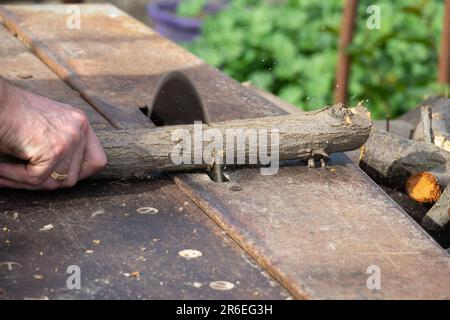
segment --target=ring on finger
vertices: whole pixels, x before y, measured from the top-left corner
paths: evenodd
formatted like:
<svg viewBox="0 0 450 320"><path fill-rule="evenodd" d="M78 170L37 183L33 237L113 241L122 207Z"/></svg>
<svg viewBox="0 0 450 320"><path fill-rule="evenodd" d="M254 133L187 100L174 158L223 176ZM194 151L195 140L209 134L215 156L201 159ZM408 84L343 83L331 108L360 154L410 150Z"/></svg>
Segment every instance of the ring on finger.
<svg viewBox="0 0 450 320"><path fill-rule="evenodd" d="M64 181L68 179L68 175L66 174L61 174L55 171L53 171L50 176L52 179L59 182Z"/></svg>

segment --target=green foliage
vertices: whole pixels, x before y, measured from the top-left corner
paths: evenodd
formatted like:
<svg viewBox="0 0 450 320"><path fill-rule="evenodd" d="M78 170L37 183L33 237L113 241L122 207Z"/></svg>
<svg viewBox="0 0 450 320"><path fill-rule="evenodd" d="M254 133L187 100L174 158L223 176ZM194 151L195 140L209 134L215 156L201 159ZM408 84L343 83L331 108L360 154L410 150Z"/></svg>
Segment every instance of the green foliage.
<svg viewBox="0 0 450 320"><path fill-rule="evenodd" d="M195 17L200 16L204 7L207 2L207 0L181 0L177 7L177 14L181 16L191 17Z"/></svg>
<svg viewBox="0 0 450 320"><path fill-rule="evenodd" d="M240 82L249 80L259 87L272 92L284 99L307 110L315 109L332 103L343 0L293 0L279 1L232 0L227 9L206 19L203 29L203 36L198 41L187 45L190 50ZM356 31L353 43L349 49L352 59L352 69L349 90L350 104L354 105L363 100L377 119L383 117L388 113L394 117L417 105L425 96L438 93L443 90L436 85L439 42L443 16L443 0L400 0L396 1L380 0L375 3L381 7L381 29L370 30L367 26L369 0L360 0Z"/></svg>

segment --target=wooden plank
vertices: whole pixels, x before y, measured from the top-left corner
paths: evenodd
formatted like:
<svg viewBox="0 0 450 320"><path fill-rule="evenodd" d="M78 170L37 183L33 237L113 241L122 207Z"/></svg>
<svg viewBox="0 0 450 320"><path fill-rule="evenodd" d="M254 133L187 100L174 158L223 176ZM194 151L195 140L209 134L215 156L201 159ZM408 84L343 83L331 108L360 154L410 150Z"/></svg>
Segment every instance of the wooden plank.
<svg viewBox="0 0 450 320"><path fill-rule="evenodd" d="M259 170L249 169L227 172L232 183L214 183L204 174L174 176L179 187L281 282L298 298L450 298L450 258L419 226L358 168L342 155L335 155L328 168L312 169L296 162L285 165L276 176L264 177L259 175ZM123 56L120 61L148 59L148 51L159 52L156 69L178 62L173 68L188 72L201 91L211 121L239 118L249 118L284 112L252 92L203 64L192 66L191 55L155 34L153 41L145 40L147 50L129 52L123 48L114 52L114 57ZM50 51L54 50L42 47L46 37L65 17L50 7L35 10L31 7L5 7L1 11L8 24L30 43ZM98 57L102 69L97 70L98 83L92 82L91 93L101 97L105 92L118 90L106 75L122 72L116 63L110 63L107 55ZM102 39L108 36L111 23L118 25L114 30L125 38L127 33L133 36L134 28L127 16L97 18L96 38ZM140 87L142 80L155 74L150 67L142 71L141 78L124 77L135 91L122 93L123 103L116 108L131 104L124 102L148 99L149 89ZM367 286L367 269L373 265L381 267L382 290L370 290ZM55 39L68 39L70 32L59 31ZM80 69L96 63L84 60L78 61ZM85 27L94 27L88 16L84 16ZM237 182L241 187L230 187ZM72 50L78 49L72 41ZM84 36L88 37L90 33L86 30ZM59 62L53 59L50 64ZM89 51L86 45L82 49ZM52 45L60 42L55 40Z"/></svg>
<svg viewBox="0 0 450 320"><path fill-rule="evenodd" d="M212 222L166 177L157 177L151 180L141 182L83 183L73 189L46 193L9 190L0 190L0 299L48 298L53 299L109 299L152 298L207 299L216 298L247 299L282 299L290 297L288 292L272 279L240 248L220 229ZM96 130L112 129L111 125L51 71L24 46L0 25L0 75L12 82L34 92L62 102L69 103L85 111ZM67 290L66 279L70 276L65 272L70 265L78 265L81 269L81 290ZM229 281L236 287L228 291L216 291L208 285L214 281ZM184 249L195 249L203 253L199 259L186 260L177 253ZM125 276L136 271L141 274L137 278ZM46 231L40 229L49 224L53 227ZM151 207L159 210L145 209L141 207Z"/></svg>
<svg viewBox="0 0 450 320"><path fill-rule="evenodd" d="M50 70L27 48L22 44L7 31L4 26L0 24L0 77L12 83L42 96L48 97L60 102L70 104L84 111L89 119L91 124L95 130L111 129L112 127L105 119L92 109L92 107L82 99L79 95L63 82Z"/></svg>
<svg viewBox="0 0 450 320"><path fill-rule="evenodd" d="M229 179L240 186L238 191L226 184L222 185L210 182L203 175L176 176L176 183L221 226L227 231L286 287L298 297L329 299L450 299L450 258L410 217L343 155L332 156L332 162L325 168L310 169L305 166L286 166L274 177L261 176L257 170L247 169L227 172ZM380 267L382 280L382 290L369 290L366 285L367 269L373 265Z"/></svg>
<svg viewBox="0 0 450 320"><path fill-rule="evenodd" d="M289 297L287 291L274 281L225 233L201 212L195 204L178 190L170 179L161 177L143 182L105 182L100 185L85 182L72 189L46 193L0 190L0 299L220 299L285 299ZM69 276L66 269L72 265L79 266L81 273L81 290L69 290L65 284ZM215 290L209 285L215 281L228 281L236 287L226 291ZM201 257L189 260L179 255L180 250L196 250L202 253ZM139 276L134 277L132 272L139 272Z"/></svg>
<svg viewBox="0 0 450 320"><path fill-rule="evenodd" d="M259 116L273 115L272 104L266 100L252 94L250 90L233 81L195 56L162 37L141 23L109 4L81 4L81 29L67 29L66 24L69 16L66 12L67 7L62 5L16 6L2 6L0 11L6 25L22 39L56 73L84 96L92 105L118 128L151 127L151 122L138 111L152 105L158 81L168 72L176 70L182 71L192 78L209 113L220 121L227 114L234 114L237 119L245 101L245 108L254 109ZM226 99L223 98L223 91L227 92ZM51 40L48 36L51 29ZM25 22L19 25L18 21Z"/></svg>

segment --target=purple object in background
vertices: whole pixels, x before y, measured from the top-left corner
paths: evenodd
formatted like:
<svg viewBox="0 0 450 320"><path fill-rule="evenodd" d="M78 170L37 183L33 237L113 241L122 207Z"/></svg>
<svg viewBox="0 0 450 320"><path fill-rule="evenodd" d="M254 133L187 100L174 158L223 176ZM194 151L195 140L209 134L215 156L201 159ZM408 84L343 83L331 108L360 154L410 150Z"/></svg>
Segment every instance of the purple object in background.
<svg viewBox="0 0 450 320"><path fill-rule="evenodd" d="M203 21L202 18L195 18L178 16L176 12L177 6L180 0L166 1L160 0L162 1L155 1L148 4L147 9L148 14L153 23L153 28L162 35L176 42L191 42L201 34L201 29ZM212 14L217 12L226 6L226 1L215 1L207 3L202 11L206 14Z"/></svg>

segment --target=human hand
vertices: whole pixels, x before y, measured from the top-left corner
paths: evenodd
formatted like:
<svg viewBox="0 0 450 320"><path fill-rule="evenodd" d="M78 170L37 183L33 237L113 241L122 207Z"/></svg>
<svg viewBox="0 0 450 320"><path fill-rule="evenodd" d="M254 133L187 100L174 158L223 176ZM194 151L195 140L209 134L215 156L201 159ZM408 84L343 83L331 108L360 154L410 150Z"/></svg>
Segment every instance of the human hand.
<svg viewBox="0 0 450 320"><path fill-rule="evenodd" d="M27 161L25 164L0 163L0 187L35 190L50 190L74 186L77 182L95 173L106 165L106 157L104 151L89 122L83 112L68 105L51 100L11 85L0 80L0 154L6 154Z"/></svg>

